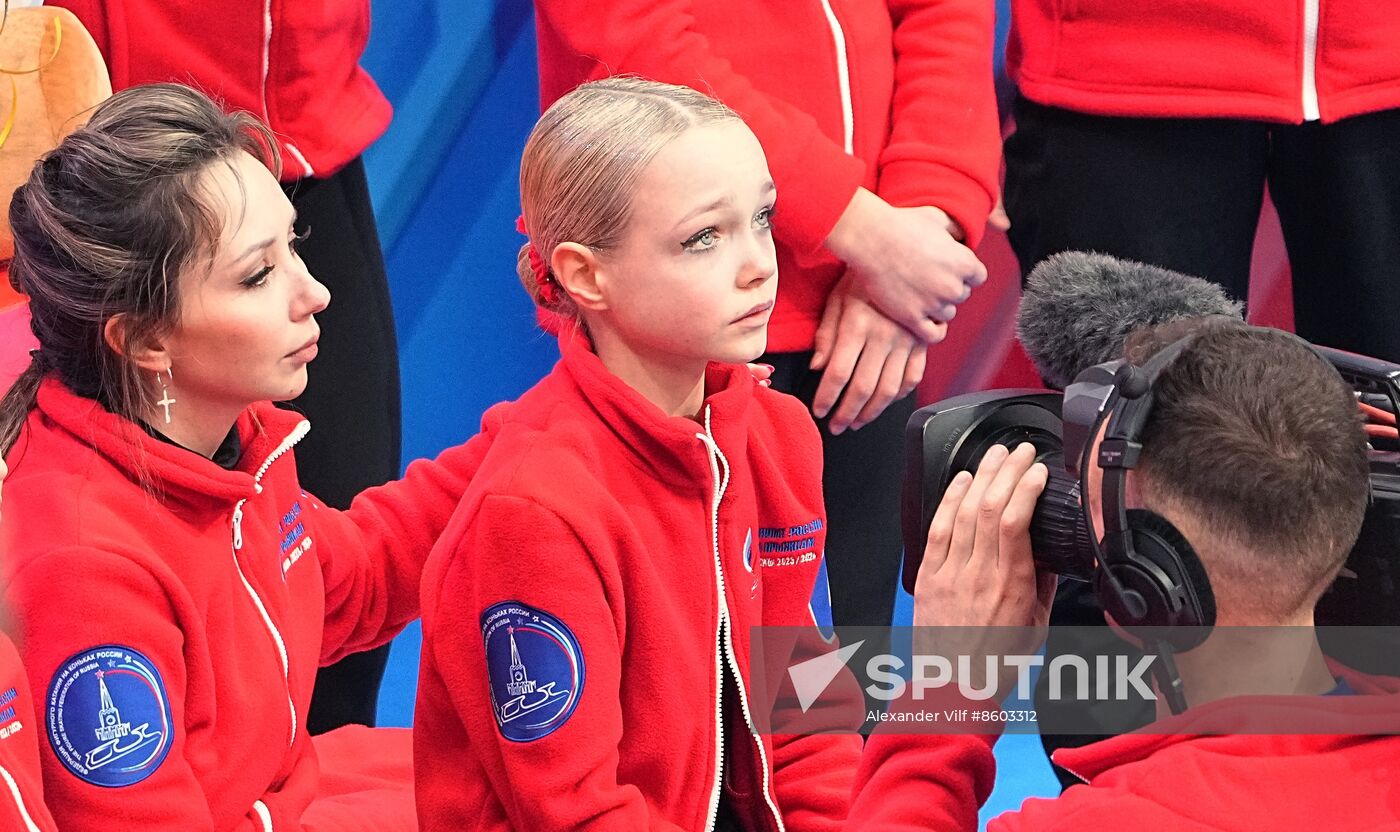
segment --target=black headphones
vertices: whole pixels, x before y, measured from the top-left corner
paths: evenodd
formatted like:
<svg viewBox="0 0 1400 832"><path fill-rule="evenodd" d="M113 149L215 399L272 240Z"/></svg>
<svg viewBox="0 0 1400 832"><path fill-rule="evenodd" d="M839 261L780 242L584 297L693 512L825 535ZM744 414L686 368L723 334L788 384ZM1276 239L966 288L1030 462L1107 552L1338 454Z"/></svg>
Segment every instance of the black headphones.
<svg viewBox="0 0 1400 832"><path fill-rule="evenodd" d="M1093 533L1088 536L1095 558L1094 583L1097 599L1117 625L1155 649L1160 661L1153 667L1161 688L1174 714L1185 710L1185 694L1171 652L1191 650L1205 640L1216 620L1216 604L1208 576L1189 540L1167 519L1149 510L1126 507L1127 473L1138 466L1143 445L1141 439L1154 403L1154 388L1158 378L1197 338L1192 334L1166 346L1139 368L1123 360L1097 365L1082 372L1064 393L1065 462L1080 477L1080 494L1089 495L1090 456L1099 425L1107 421L1104 437L1098 448L1097 461L1103 473L1102 493L1104 534L1101 543ZM1088 499L1081 501L1086 524L1093 529Z"/></svg>
<svg viewBox="0 0 1400 832"><path fill-rule="evenodd" d="M1165 641L1180 652L1200 645L1216 618L1215 599L1206 572L1188 539L1165 518L1153 511L1126 507L1127 473L1137 467L1142 449L1141 438L1154 404L1154 386L1163 371L1196 339L1187 337L1166 346L1140 368L1125 362L1113 362L1113 392L1106 404L1107 429L1098 449L1098 463L1103 472L1103 541L1091 540L1099 566L1095 573L1095 591L1104 609L1129 633L1150 626L1152 640ZM1088 459L1084 457L1080 473L1082 486L1087 484ZM1082 453L1086 455L1093 445L1087 444Z"/></svg>
<svg viewBox="0 0 1400 832"><path fill-rule="evenodd" d="M1101 490L1104 536L1100 542L1093 533L1087 536L1097 562L1093 579L1098 602L1124 630L1155 648L1161 660L1154 669L1174 713L1185 709L1185 698L1171 653L1194 649L1205 640L1216 621L1216 602L1206 570L1187 538L1165 518L1153 511L1126 507L1127 473L1137 467L1143 447L1141 439L1153 407L1157 380L1207 329L1168 344L1138 368L1123 359L1096 365L1080 373L1064 393L1062 407L1065 466L1079 478L1081 495L1089 495L1088 473L1098 427L1108 422L1096 456L1104 477ZM1328 353L1292 333L1283 333L1304 346L1335 373L1335 366ZM1087 528L1094 528L1088 499L1080 501ZM1230 318L1228 323L1248 329L1258 329Z"/></svg>

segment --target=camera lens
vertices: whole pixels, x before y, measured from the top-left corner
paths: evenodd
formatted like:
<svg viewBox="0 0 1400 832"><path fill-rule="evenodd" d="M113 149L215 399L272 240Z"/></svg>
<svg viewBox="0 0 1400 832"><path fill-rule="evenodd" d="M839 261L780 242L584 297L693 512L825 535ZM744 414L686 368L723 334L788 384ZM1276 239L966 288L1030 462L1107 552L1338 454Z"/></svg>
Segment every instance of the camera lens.
<svg viewBox="0 0 1400 832"><path fill-rule="evenodd" d="M963 470L975 472L986 452L997 444L1013 448L1026 441L1036 448L1036 459L1049 467L1049 480L1034 510L1030 532L1037 565L1044 570L1081 580L1092 579L1094 556L1089 530L1081 508L1079 481L1064 466L1060 394L1036 391L988 391L955 397L917 410L906 428L906 465L902 504L902 528L905 550L903 579L906 590L913 592L932 518L953 476Z"/></svg>
<svg viewBox="0 0 1400 832"><path fill-rule="evenodd" d="M1030 529L1032 547L1038 567L1063 576L1085 581L1092 580L1093 552L1087 523L1082 510L1079 480L1065 468L1060 437L1049 432L1022 425L996 432L984 446L978 449L968 469L974 471L984 452L996 443L1013 449L1022 442L1029 442L1036 448L1036 461L1046 464L1049 474L1046 486L1036 504Z"/></svg>
<svg viewBox="0 0 1400 832"><path fill-rule="evenodd" d="M1090 531L1081 504L1080 482L1064 468L1062 452L1041 455L1039 460L1047 465L1049 475L1046 486L1035 506L1030 531L1033 551L1038 566L1063 576L1085 581L1091 580L1093 567L1093 549L1089 537Z"/></svg>
<svg viewBox="0 0 1400 832"><path fill-rule="evenodd" d="M1011 449L1022 443L1031 443L1036 449L1036 462L1044 462L1050 474L1030 521L1030 550L1036 554L1036 567L1082 581L1093 579L1093 547L1089 537L1089 526L1079 501L1079 479L1065 468L1063 444L1057 435L1032 424L1016 424L991 431L983 443L973 443L963 461L968 471L975 471L984 454L994 445L1006 445Z"/></svg>

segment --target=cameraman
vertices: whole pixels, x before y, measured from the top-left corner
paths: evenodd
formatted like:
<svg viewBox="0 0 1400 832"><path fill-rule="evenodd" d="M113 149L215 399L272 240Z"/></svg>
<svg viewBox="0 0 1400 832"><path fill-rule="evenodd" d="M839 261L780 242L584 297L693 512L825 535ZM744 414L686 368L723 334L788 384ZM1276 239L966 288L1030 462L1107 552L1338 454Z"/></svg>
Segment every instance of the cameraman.
<svg viewBox="0 0 1400 832"><path fill-rule="evenodd" d="M1158 512L1178 528L1197 552L1215 593L1218 626L1304 627L1309 638L1245 650L1216 637L1177 658L1189 708L1173 718L1159 702L1159 720L1149 730L1057 752L1056 761L1086 780L1053 799L1033 799L990 822L988 832L1133 827L1157 829L1392 829L1400 817L1400 737L1372 733L1383 725L1394 734L1400 719L1400 682L1327 665L1313 633L1313 605L1336 576L1359 532L1369 491L1366 441L1352 393L1327 363L1286 333L1200 319L1150 329L1130 342L1127 356L1137 364L1189 333L1195 339L1158 378L1139 465L1128 477L1128 504ZM1034 573L1029 532L1031 513L1047 476L1027 445L1012 452L988 452L975 477L961 476L948 490L934 518L916 589L915 625L1044 626L1054 585ZM991 791L995 774L991 736L901 734L880 730L871 738L861 763L849 829L976 830L978 808ZM1284 735L1220 733L1220 725L1242 725L1261 714L1295 724L1325 716L1335 733ZM1100 536L1101 473L1095 464L1087 497Z"/></svg>

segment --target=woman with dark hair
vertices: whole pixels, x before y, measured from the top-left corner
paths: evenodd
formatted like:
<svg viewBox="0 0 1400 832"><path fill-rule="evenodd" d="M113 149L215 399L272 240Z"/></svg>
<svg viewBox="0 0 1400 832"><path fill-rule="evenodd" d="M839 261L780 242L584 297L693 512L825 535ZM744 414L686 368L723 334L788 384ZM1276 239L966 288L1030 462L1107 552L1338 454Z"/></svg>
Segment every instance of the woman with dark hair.
<svg viewBox="0 0 1400 832"><path fill-rule="evenodd" d="M419 613L418 585L424 559L465 489L487 440L480 439L410 468L404 480L362 494L344 514L325 506L299 486L293 449L311 428L301 416L270 404L300 395L317 348L317 315L330 298L297 256L297 218L277 181L279 149L268 128L246 114L226 115L205 96L176 84L120 91L37 165L14 196L9 215L16 241L11 281L29 297L38 348L31 365L0 405L0 441L9 464L6 523L0 534L0 583L38 706L45 794L60 828L208 830L413 829L409 732L352 727L311 738L304 726L316 669L344 655L385 643Z"/></svg>
<svg viewBox="0 0 1400 832"><path fill-rule="evenodd" d="M145 83L176 81L216 93L228 108L253 112L276 133L284 161L279 177L301 219L316 231L298 251L309 268L333 293L337 302L320 316L322 353L310 368L307 388L293 403L317 428L296 448L302 482L329 506L344 510L361 491L396 478L401 474L399 360L390 291L363 155L391 124L391 104L359 62L370 37L371 0L318 0L314 2L273 2L269 0L223 0L211 16L208 0L46 0L75 14L89 30L106 58L115 91ZM377 696L388 654L388 646L349 656L320 672L307 725L313 735L349 723L375 725Z"/></svg>

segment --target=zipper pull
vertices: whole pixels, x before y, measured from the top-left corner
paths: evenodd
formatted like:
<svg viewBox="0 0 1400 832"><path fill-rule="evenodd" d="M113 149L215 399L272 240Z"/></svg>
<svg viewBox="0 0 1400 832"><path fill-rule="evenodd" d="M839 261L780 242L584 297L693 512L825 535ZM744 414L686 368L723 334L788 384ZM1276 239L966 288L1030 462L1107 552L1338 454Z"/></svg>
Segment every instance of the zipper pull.
<svg viewBox="0 0 1400 832"><path fill-rule="evenodd" d="M240 550L243 544L241 528L241 524L243 516L242 506L241 501L233 514L233 545L236 550Z"/></svg>

